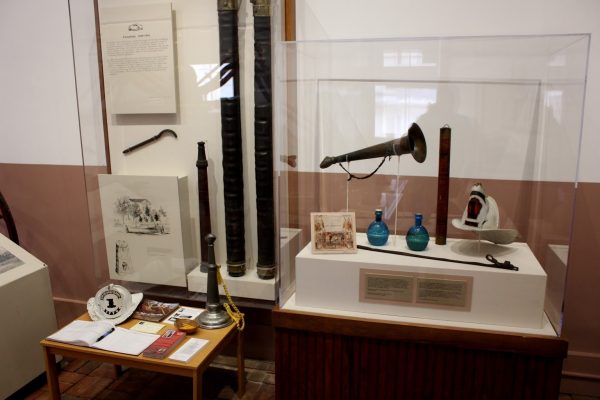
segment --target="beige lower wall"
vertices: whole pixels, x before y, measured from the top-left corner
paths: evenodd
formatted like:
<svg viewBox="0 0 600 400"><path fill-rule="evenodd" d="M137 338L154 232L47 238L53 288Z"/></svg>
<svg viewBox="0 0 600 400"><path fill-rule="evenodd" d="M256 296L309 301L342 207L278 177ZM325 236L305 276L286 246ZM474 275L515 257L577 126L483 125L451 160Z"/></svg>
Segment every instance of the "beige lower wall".
<svg viewBox="0 0 600 400"><path fill-rule="evenodd" d="M94 259L105 259L104 253L100 254L92 248L92 243L98 240L97 233L92 236L86 191L86 185L93 191L94 177L97 173L106 172L106 167L94 167L85 169L79 166L15 164L0 164L0 188L8 203L16 225L21 246L48 265L58 323L60 327L83 313L86 309L85 304L91 293L94 294L103 278L103 271L96 271Z"/></svg>
<svg viewBox="0 0 600 400"><path fill-rule="evenodd" d="M13 215L19 236L21 246L48 265L54 297L67 299L86 300L90 294L97 290L93 261L93 255L83 167L77 166L12 164L0 164L0 189L4 195Z"/></svg>
<svg viewBox="0 0 600 400"><path fill-rule="evenodd" d="M93 214L90 222L88 208L97 209L97 202L94 176L105 168L92 168L85 173L82 166L0 164L0 188L11 208L23 247L48 264L59 323L64 323L85 309L84 302L103 280L103 271L97 271L94 266L94 259L101 266L104 255L93 251L92 242L97 248L104 249L98 229L99 215ZM600 321L596 310L600 298L600 215L596 212L600 199L600 184L594 183L580 183L575 200L575 218L572 235L570 263L565 302L565 320L563 334L570 342L570 355L565 364L565 370L570 377L568 382L577 381L578 374L587 378L584 393L600 376ZM572 187L558 183L538 184L516 181L485 181L487 191L500 203L502 226L517 227L522 237L541 250L549 243L569 244L568 214L564 212L565 204L572 203ZM290 176L293 213L290 224L307 228L307 212L340 210L345 208L346 182L342 174L294 174ZM412 212L419 211L424 214L427 227L434 236L435 201L437 189L435 178L406 178L402 200L400 204L399 233L406 231L412 222ZM369 180L351 183L349 208L357 210L358 228L364 230L372 218L373 209L380 206L382 187L387 187L390 194L396 194L389 176L375 176ZM473 179L452 179L451 183L449 214L452 218L461 215ZM449 228L449 237L465 236L464 232ZM541 215L532 215L532 209L540 210ZM93 194L88 198L85 186ZM331 195L324 194L325 187ZM535 222L544 220L543 225Z"/></svg>

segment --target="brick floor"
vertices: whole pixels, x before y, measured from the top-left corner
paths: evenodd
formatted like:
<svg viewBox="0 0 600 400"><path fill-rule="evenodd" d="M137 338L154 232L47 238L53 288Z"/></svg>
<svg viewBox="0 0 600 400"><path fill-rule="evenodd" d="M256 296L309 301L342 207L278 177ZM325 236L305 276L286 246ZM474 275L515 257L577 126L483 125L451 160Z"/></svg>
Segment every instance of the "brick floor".
<svg viewBox="0 0 600 400"><path fill-rule="evenodd" d="M120 376L116 376L114 365L73 359L62 361L59 382L62 400L87 400L91 399L106 400L190 400L192 395L192 379L136 369L125 369ZM274 363L254 360L246 360L246 374L247 380L246 393L241 399L236 396L236 357L218 356L210 367L205 372L203 378L203 400L275 400L275 384ZM24 398L28 400L45 400L49 398L47 386L36 388ZM572 394L561 394L558 400L600 400L600 399Z"/></svg>
<svg viewBox="0 0 600 400"><path fill-rule="evenodd" d="M192 398L192 380L188 378L135 369L124 369L120 376L117 376L114 365L74 359L65 359L61 364L59 379L62 400L86 400L91 399L132 400L185 400ZM254 360L246 360L246 371L247 383L245 395L240 399L235 394L237 382L235 370L236 366L236 357L219 356L203 375L203 400L275 400L274 363ZM47 388L43 386L33 391L25 400L44 400L49 398Z"/></svg>

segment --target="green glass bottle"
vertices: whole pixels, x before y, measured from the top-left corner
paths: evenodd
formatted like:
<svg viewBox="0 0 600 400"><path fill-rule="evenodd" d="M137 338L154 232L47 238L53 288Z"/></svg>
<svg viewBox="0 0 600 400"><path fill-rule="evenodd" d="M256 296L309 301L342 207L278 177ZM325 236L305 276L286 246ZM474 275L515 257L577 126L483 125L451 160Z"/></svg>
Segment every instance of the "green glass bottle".
<svg viewBox="0 0 600 400"><path fill-rule="evenodd" d="M429 240L429 235L427 230L422 224L422 214L416 212L415 217L415 225L411 227L408 231L406 235L406 241L409 248L414 251L423 251L427 247Z"/></svg>
<svg viewBox="0 0 600 400"><path fill-rule="evenodd" d="M389 230L387 225L382 219L382 209L375 209L375 221L371 222L367 230L367 237L370 244L376 246L382 246L386 244L389 236Z"/></svg>

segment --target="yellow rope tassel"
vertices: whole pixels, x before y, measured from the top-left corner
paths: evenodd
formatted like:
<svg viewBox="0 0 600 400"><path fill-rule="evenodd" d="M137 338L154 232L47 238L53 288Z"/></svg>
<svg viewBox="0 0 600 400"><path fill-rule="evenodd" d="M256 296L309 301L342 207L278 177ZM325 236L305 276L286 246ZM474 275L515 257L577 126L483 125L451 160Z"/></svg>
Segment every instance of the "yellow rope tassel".
<svg viewBox="0 0 600 400"><path fill-rule="evenodd" d="M223 306L227 313L232 318L236 325L239 331L244 331L245 325L244 314L240 312L231 297L220 272L221 265L217 265L217 276L218 284L222 286L226 296L228 303L224 303Z"/></svg>

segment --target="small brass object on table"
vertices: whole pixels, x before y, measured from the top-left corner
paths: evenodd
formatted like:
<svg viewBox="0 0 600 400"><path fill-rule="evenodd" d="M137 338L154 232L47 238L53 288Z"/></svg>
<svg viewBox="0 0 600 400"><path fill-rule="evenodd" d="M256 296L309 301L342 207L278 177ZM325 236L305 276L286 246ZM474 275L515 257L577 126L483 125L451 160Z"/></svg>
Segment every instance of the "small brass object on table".
<svg viewBox="0 0 600 400"><path fill-rule="evenodd" d="M187 334L192 334L198 329L199 325L197 321L193 319L183 318L177 318L175 321L175 326L178 330L186 333Z"/></svg>

